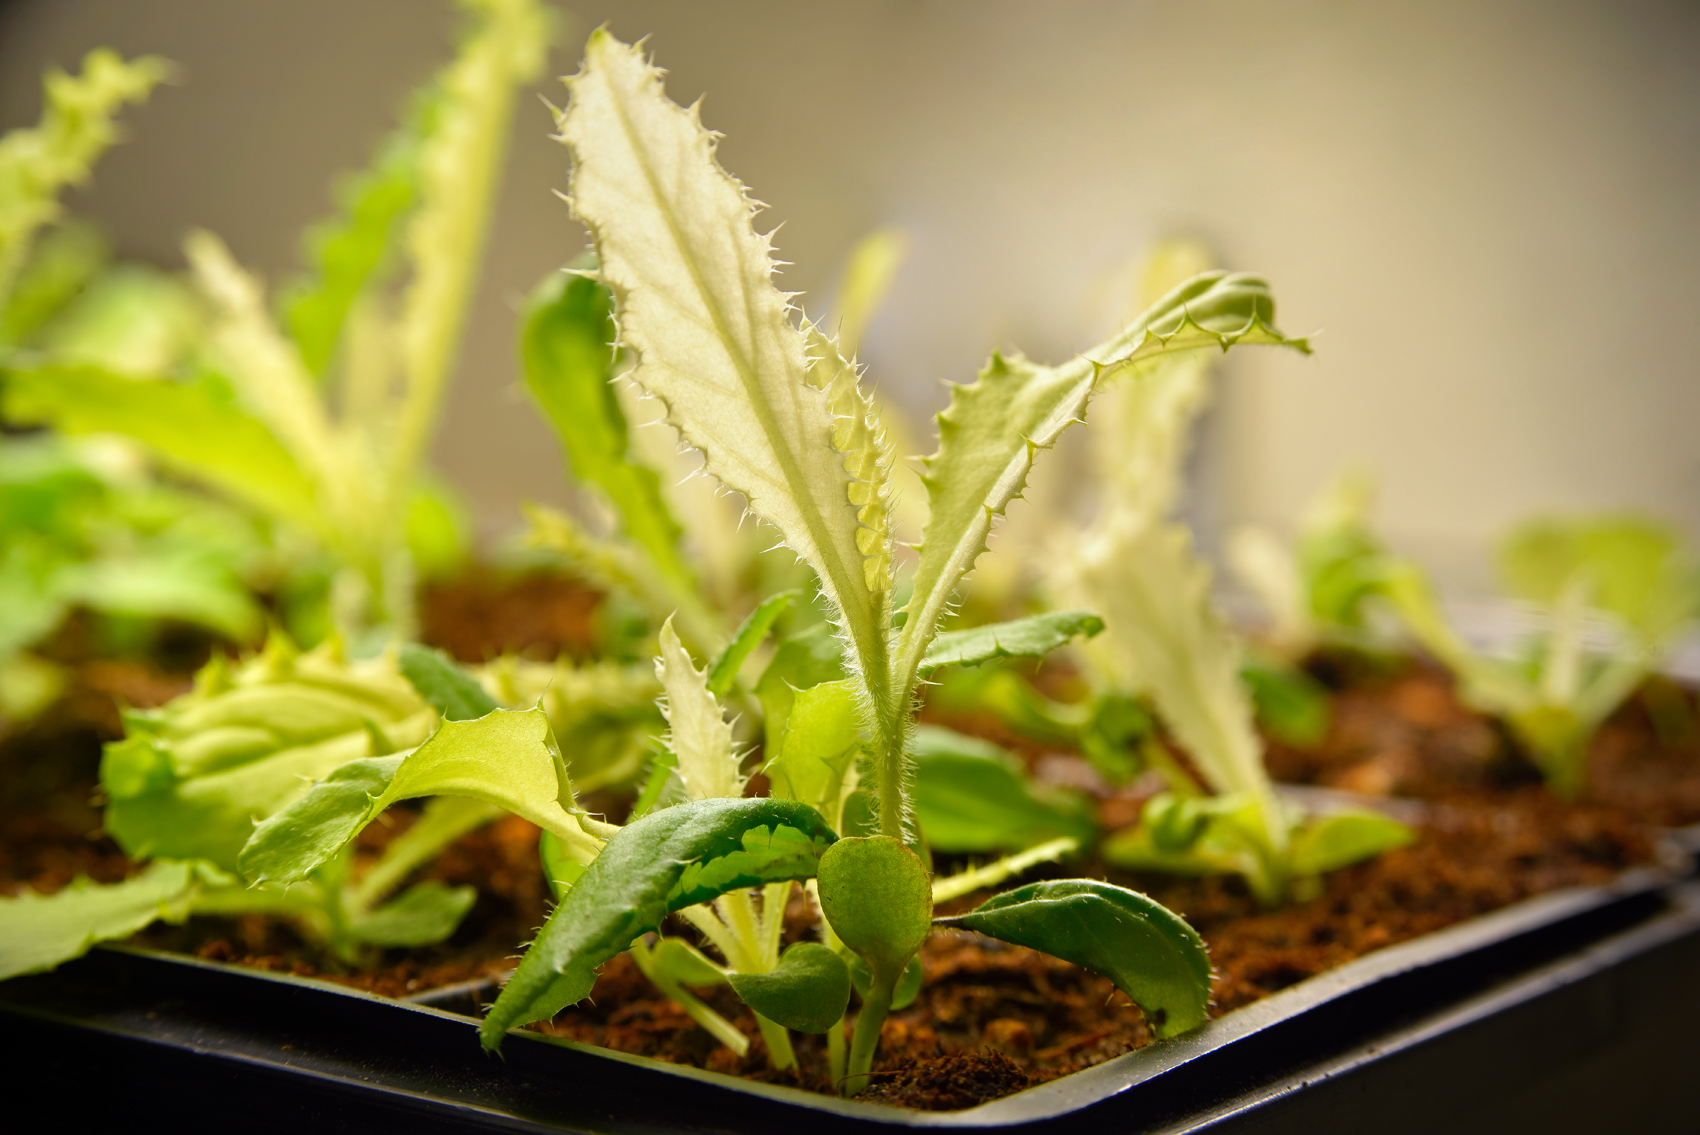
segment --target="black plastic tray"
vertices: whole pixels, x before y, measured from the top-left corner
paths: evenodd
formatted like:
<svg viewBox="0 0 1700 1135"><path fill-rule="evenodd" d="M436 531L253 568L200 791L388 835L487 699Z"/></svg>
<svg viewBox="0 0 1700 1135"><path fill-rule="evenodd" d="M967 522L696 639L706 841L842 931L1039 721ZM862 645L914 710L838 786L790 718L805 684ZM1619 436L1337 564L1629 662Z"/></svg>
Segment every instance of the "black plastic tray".
<svg viewBox="0 0 1700 1135"><path fill-rule="evenodd" d="M196 1130L227 1124L241 1131L715 1132L790 1129L812 1134L922 1127L991 1132L1205 1131L1482 1131L1615 1129L1700 1114L1689 1068L1700 1051L1700 884L1674 882L1670 869L1631 871L1611 886L1556 892L1367 956L1178 1037L982 1107L954 1113L918 1113L753 1083L521 1032L509 1037L499 1058L482 1054L472 1016L370 996L327 983L126 948L101 949L56 971L0 983L0 1021L6 1082L54 1108L73 1130L97 1123Z"/></svg>

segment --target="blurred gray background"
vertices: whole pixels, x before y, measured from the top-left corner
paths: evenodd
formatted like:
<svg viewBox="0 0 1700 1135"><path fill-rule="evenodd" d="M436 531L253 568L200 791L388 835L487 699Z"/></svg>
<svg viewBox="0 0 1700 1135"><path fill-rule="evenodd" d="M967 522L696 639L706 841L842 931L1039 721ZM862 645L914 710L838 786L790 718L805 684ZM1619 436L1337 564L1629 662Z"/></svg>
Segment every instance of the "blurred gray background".
<svg viewBox="0 0 1700 1135"><path fill-rule="evenodd" d="M1286 528L1303 502L1340 466L1357 461L1381 477L1383 531L1466 593L1487 584L1486 544L1504 525L1531 512L1631 507L1664 515L1700 538L1700 390L1695 364L1700 295L1700 5L1670 2L1186 3L579 3L564 12L551 72L575 71L582 37L601 21L626 40L645 35L679 102L705 95L703 120L726 135L721 160L771 206L789 286L821 313L852 242L878 224L906 227L912 256L861 350L873 380L917 415L943 404L940 378L966 382L995 345L1053 362L1089 345L1117 318L1138 256L1158 235L1181 230L1206 238L1227 266L1268 275L1290 334L1322 330L1313 359L1252 350L1228 361L1203 453L1194 510L1213 528L1250 520ZM72 208L107 226L124 254L176 267L187 229L207 226L274 283L295 268L301 227L327 210L332 177L362 164L410 89L446 57L455 13L439 0L15 0L0 8L0 129L34 121L43 67L73 67L92 45L161 54L179 63L181 81L126 118L129 142L107 156ZM566 159L541 103L525 99L518 114L499 218L435 461L473 503L486 535L518 525L517 500L564 498L558 449L515 386L514 310L536 280L581 252L585 238L551 191L566 186Z"/></svg>

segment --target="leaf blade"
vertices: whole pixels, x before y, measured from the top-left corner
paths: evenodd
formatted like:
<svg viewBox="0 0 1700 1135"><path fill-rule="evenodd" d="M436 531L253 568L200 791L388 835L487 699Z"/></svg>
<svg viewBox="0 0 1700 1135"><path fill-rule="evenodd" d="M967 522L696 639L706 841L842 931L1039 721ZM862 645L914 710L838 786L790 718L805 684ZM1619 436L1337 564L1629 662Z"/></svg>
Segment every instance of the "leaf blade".
<svg viewBox="0 0 1700 1135"><path fill-rule="evenodd" d="M1047 612L1019 619L960 630L942 632L934 638L920 664L919 673L926 674L947 665L978 666L997 659L1013 657L1041 657L1079 635L1093 637L1103 630L1104 622L1096 614L1082 609Z"/></svg>
<svg viewBox="0 0 1700 1135"><path fill-rule="evenodd" d="M744 836L754 830L790 827L817 848L829 845L837 838L813 810L797 803L760 799L715 799L682 804L647 815L617 832L559 904L480 1026L480 1039L486 1049L497 1048L508 1028L547 1018L590 993L596 968L623 950L641 934L655 930L668 912L714 896L698 890L675 894L688 865L746 850ZM728 889L781 879L741 875L719 880ZM783 878L810 877L793 873Z"/></svg>
<svg viewBox="0 0 1700 1135"><path fill-rule="evenodd" d="M995 355L974 384L953 387L951 405L939 415L939 450L924 462L930 509L912 595L897 652L899 687L915 674L955 588L984 549L993 521L1023 489L1036 452L1054 444L1068 425L1082 419L1095 387L1106 377L1179 351L1257 342L1309 351L1304 339L1289 339L1273 329L1273 300L1265 283L1256 276L1204 273L1171 291L1128 329L1089 354L1057 367L1041 367L1020 356Z"/></svg>
<svg viewBox="0 0 1700 1135"><path fill-rule="evenodd" d="M689 591L695 587L694 576L679 553L681 530L663 498L659 475L630 451L628 423L614 389L615 331L609 290L588 277L551 274L532 294L523 323L521 347L527 386L557 432L575 478L598 485L614 505L629 536L646 552L657 570L674 587Z"/></svg>
<svg viewBox="0 0 1700 1135"><path fill-rule="evenodd" d="M601 277L619 301L621 338L638 356L631 379L662 402L684 441L704 453L704 467L726 487L744 494L752 511L777 529L789 547L813 567L865 673L883 672L889 624L885 590L870 590L868 563L887 550L862 548L854 485L879 491L880 484L855 480L835 445L834 393L816 384L803 333L790 323L788 301L772 284L771 241L752 229L752 205L742 187L714 162L713 141L694 115L665 98L659 73L637 52L599 29L587 42L584 69L569 81L571 100L560 120L561 137L574 156L570 204L595 238Z"/></svg>
<svg viewBox="0 0 1700 1135"><path fill-rule="evenodd" d="M1107 977L1145 1011L1157 1037L1175 1036L1203 1024L1210 991L1210 963L1203 940L1183 919L1146 896L1089 879L1032 883L995 897L967 914L937 920L939 925L971 930L1059 957Z"/></svg>

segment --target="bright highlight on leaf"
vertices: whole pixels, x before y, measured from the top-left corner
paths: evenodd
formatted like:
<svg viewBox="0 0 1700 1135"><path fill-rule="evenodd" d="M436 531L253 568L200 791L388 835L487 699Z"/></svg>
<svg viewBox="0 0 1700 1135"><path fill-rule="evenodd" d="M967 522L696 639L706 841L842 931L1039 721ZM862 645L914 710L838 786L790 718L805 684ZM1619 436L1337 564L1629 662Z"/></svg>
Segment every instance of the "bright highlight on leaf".
<svg viewBox="0 0 1700 1135"><path fill-rule="evenodd" d="M644 817L616 833L555 910L486 1017L479 1033L485 1048L496 1048L509 1028L550 1017L589 994L598 968L643 934L657 929L666 914L737 888L813 876L820 855L836 837L810 808L796 803L759 799L715 799L682 804ZM738 857L732 870L717 867L718 860ZM791 828L796 838L779 840L780 829Z"/></svg>
<svg viewBox="0 0 1700 1135"><path fill-rule="evenodd" d="M705 469L728 488L743 493L754 513L777 528L788 546L813 568L844 632L855 645L853 660L868 683L882 679L889 622L879 503L884 492L874 434L859 396L852 393L840 359L827 356L819 338L813 364L805 335L792 321L789 298L774 287L771 242L752 228L754 204L714 159L713 141L692 112L666 99L658 72L635 51L600 30L587 43L584 69L568 82L572 99L559 121L562 139L574 154L570 204L595 237L600 279L612 289L618 304L621 342L637 356L629 377L666 406L667 418L687 444L703 452Z"/></svg>

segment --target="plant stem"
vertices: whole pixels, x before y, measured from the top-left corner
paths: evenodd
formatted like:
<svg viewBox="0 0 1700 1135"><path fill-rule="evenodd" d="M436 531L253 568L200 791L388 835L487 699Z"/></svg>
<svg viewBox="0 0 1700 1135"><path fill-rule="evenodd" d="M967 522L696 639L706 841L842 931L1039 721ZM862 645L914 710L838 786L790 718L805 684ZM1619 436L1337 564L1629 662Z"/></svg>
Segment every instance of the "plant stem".
<svg viewBox="0 0 1700 1135"><path fill-rule="evenodd" d="M896 983L903 971L900 966L896 972L889 974L873 973L869 989L855 1023L846 1075L841 1088L842 1094L847 1097L855 1095L869 1084L873 1056L879 1041L883 1024L889 1011Z"/></svg>
<svg viewBox="0 0 1700 1135"><path fill-rule="evenodd" d="M846 1073L847 1052L845 1031L846 1021L842 1017L827 1033L828 1044L829 1076L833 1083L839 1083L844 1080Z"/></svg>
<svg viewBox="0 0 1700 1135"><path fill-rule="evenodd" d="M762 1037L767 1047L769 1063L774 1070L782 1071L797 1067L797 1061L787 1028L752 1010Z"/></svg>
<svg viewBox="0 0 1700 1135"><path fill-rule="evenodd" d="M364 911L393 891L412 871L462 835L495 820L505 813L500 806L463 797L437 797L429 803L420 819L388 845L383 855L351 890L346 900L352 906Z"/></svg>
<svg viewBox="0 0 1700 1135"><path fill-rule="evenodd" d="M748 1052L749 1041L736 1027L694 995L660 973L653 964L653 949L647 941L640 940L633 943L629 952L642 973L656 988L673 1001L693 1020L741 1058Z"/></svg>

